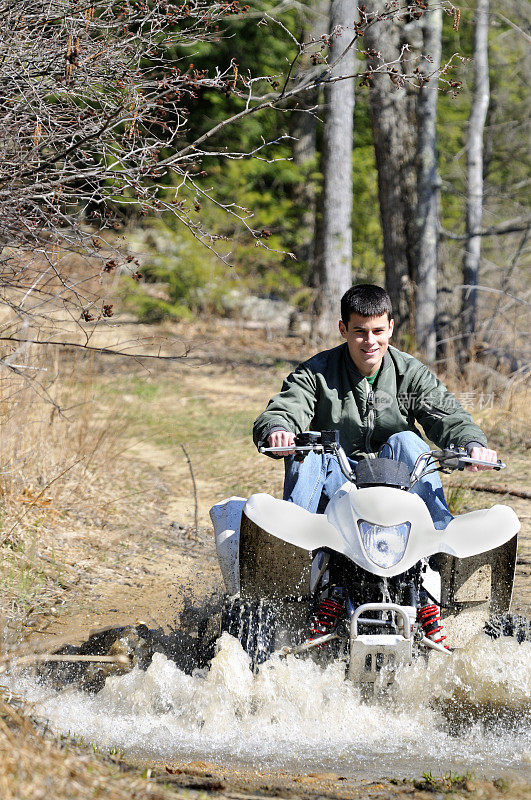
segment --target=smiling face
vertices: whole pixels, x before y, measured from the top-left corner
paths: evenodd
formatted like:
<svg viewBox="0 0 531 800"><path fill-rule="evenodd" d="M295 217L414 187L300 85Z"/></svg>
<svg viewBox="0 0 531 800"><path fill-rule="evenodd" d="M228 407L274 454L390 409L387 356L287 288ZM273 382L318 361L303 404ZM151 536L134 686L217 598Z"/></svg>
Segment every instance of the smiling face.
<svg viewBox="0 0 531 800"><path fill-rule="evenodd" d="M350 355L355 365L361 374L367 377L375 374L378 370L388 346L394 327L394 320L389 320L387 313L373 317L365 317L356 313L352 313L347 326L340 320L339 329L342 337L346 339Z"/></svg>

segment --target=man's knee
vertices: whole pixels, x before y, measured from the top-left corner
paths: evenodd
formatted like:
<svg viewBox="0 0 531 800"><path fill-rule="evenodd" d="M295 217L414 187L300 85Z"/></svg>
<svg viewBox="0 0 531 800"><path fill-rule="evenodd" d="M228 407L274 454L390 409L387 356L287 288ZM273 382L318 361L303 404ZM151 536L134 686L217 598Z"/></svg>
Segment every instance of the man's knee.
<svg viewBox="0 0 531 800"><path fill-rule="evenodd" d="M418 448L419 452L427 452L428 447L420 436L412 431L401 431L390 436L387 441L391 446L396 445L409 448Z"/></svg>
<svg viewBox="0 0 531 800"><path fill-rule="evenodd" d="M401 431L391 435L388 439L389 442L396 441L402 442L407 441L416 441L425 444L419 435L414 432L409 430Z"/></svg>
<svg viewBox="0 0 531 800"><path fill-rule="evenodd" d="M320 496L326 473L326 462L324 454L317 454L310 451L302 462L298 461L292 456L285 457L285 473L283 499L291 501L306 508L314 502L314 498L318 493L317 502Z"/></svg>
<svg viewBox="0 0 531 800"><path fill-rule="evenodd" d="M392 435L388 438L387 443L390 446L382 449L381 455L385 457L392 457L407 464L411 468L420 454L428 452L428 447L424 441L415 433L411 431L403 431Z"/></svg>

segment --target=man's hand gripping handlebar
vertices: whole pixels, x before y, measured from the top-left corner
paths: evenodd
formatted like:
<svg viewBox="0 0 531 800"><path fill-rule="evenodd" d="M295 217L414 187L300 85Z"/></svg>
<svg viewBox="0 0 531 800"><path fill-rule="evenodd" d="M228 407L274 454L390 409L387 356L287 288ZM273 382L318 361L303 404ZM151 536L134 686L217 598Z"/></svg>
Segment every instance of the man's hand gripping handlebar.
<svg viewBox="0 0 531 800"><path fill-rule="evenodd" d="M269 448L262 447L258 448L260 452L271 452L281 456L291 455L295 453L295 441L296 437L294 433L284 430L278 430L270 434L268 438Z"/></svg>
<svg viewBox="0 0 531 800"><path fill-rule="evenodd" d="M318 453L329 452L335 453L339 445L339 431L307 431L296 435L288 431L280 430L272 433L268 436L269 447L260 447L258 452L265 453L273 453L279 455L305 454L311 451Z"/></svg>
<svg viewBox="0 0 531 800"><path fill-rule="evenodd" d="M448 472L473 468L480 469L491 469L498 470L505 469L507 465L500 460L492 461L490 455L493 451L488 451L489 455L487 459L480 459L468 454L464 448L460 448L451 447L443 450L435 450L429 451L419 456L415 464L411 474L411 484L412 486L423 476L437 470ZM474 447L472 454L476 451Z"/></svg>
<svg viewBox="0 0 531 800"><path fill-rule="evenodd" d="M312 451L319 454L327 452L335 455L343 473L349 480L354 481L355 476L350 463L343 449L339 443L339 432L333 430L321 432L309 431L295 435L286 431L275 431L268 438L269 443L280 441L281 443L275 446L265 447L259 447L259 453L271 453L282 456L295 455L295 459L302 461L308 452ZM291 439L277 437L278 434L284 434ZM289 441L290 450L286 450Z"/></svg>

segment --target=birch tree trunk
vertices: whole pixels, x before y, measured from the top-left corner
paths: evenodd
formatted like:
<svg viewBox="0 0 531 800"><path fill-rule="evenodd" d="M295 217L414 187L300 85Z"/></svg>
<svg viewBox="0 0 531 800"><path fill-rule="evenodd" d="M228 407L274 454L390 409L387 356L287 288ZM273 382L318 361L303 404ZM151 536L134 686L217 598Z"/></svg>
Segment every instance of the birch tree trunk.
<svg viewBox="0 0 531 800"><path fill-rule="evenodd" d="M388 74L374 74L370 86L370 113L378 176L378 187L380 214L383 237L383 250L387 290L392 300L397 330L403 330L411 324L412 304L411 299L415 244L416 178L415 160L416 154L416 128L414 99L399 79L408 64L396 63L396 77L393 83ZM407 33L405 24L398 20L386 20L372 25L366 30L364 39L368 53L368 66L374 68L383 63L397 62L401 54L403 43L409 45L414 26ZM383 12L385 8L384 0L371 0L366 4L369 12Z"/></svg>
<svg viewBox="0 0 531 800"><path fill-rule="evenodd" d="M354 88L353 78L329 84L325 87L325 120L323 142L322 241L322 254L319 265L319 284L315 307L313 336L324 341L329 340L337 328L340 298L352 284L352 231L351 226L352 204L352 167ZM344 30L337 29L330 48L329 61L331 65L344 52L351 40L355 6L351 0L332 0L330 14L330 33L340 25ZM355 63L355 52L352 46L331 72L332 77L353 75Z"/></svg>
<svg viewBox="0 0 531 800"><path fill-rule="evenodd" d="M298 98L290 118L293 140L293 162L301 168L305 178L294 188L294 201L302 210L300 221L300 237L294 248L297 260L308 262L313 273L315 266L315 244L316 187L316 183L307 178L307 172L316 158L317 151L316 142L318 115L318 108L320 92L318 86L312 90L304 93ZM311 0L300 9L298 39L305 42L312 37L318 42L321 36L328 31L329 8L330 0ZM299 74L311 67L310 52L301 59Z"/></svg>
<svg viewBox="0 0 531 800"><path fill-rule="evenodd" d="M438 270L438 188L436 128L438 85L438 75L433 75L419 90L417 111L418 131L417 156L417 229L418 243L416 273L415 326L417 346L430 364L434 362L436 354L437 280ZM433 0L429 0L428 9L421 19L420 25L423 39L423 49L419 67L423 78L439 70L441 61L442 10ZM430 55L429 61L425 56Z"/></svg>
<svg viewBox="0 0 531 800"><path fill-rule="evenodd" d="M481 247L481 236L473 234L481 229L483 204L483 136L490 95L488 64L488 44L489 0L477 0L476 4L474 38L474 86L471 110L468 126L466 145L467 189L466 204L466 239L463 267L463 283L468 286L477 287L478 281ZM462 299L462 329L464 346L468 352L472 346L476 326L477 288L464 288Z"/></svg>

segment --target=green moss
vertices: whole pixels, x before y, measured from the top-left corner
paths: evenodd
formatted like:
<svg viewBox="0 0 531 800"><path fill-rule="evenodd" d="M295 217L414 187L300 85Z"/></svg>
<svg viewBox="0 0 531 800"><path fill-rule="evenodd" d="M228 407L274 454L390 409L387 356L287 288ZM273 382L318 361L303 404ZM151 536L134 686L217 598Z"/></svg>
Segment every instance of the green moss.
<svg viewBox="0 0 531 800"><path fill-rule="evenodd" d="M437 777L432 775L431 772L425 772L420 779L413 781L415 788L421 791L446 794L464 790L467 791L471 783L475 778L474 773L466 772L465 774L449 773Z"/></svg>

